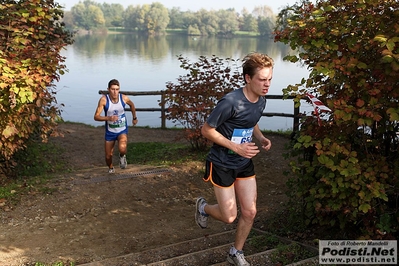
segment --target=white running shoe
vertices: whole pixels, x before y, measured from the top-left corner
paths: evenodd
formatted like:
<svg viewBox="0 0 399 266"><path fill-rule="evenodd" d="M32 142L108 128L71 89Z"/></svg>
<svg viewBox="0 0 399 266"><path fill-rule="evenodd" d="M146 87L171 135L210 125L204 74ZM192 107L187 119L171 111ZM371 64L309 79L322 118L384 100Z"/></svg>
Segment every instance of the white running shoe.
<svg viewBox="0 0 399 266"><path fill-rule="evenodd" d="M127 165L126 155L122 155L124 156L120 156L120 167L121 169L125 169Z"/></svg>
<svg viewBox="0 0 399 266"><path fill-rule="evenodd" d="M208 217L209 215L200 211L200 207L205 205L207 204L206 200L202 197L198 197L196 201L195 220L198 226L203 229L207 228L208 222ZM203 207L202 208L203 210Z"/></svg>
<svg viewBox="0 0 399 266"><path fill-rule="evenodd" d="M250 266L250 265L246 260L244 255L242 251L237 251L236 254L232 255L229 252L229 255L227 257L227 261L231 264L237 266Z"/></svg>

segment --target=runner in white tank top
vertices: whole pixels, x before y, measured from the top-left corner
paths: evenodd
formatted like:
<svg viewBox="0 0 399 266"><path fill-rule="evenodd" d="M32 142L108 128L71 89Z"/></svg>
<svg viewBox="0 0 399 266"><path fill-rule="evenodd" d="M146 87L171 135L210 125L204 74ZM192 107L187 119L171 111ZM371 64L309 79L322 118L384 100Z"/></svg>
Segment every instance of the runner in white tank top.
<svg viewBox="0 0 399 266"><path fill-rule="evenodd" d="M122 94L119 94L119 99L117 103L113 103L111 100L109 95L106 95L106 100L107 100L105 108L104 109L106 117L115 116L113 115L118 116L118 118L115 122L110 121L106 121L106 135L109 131L109 133L119 133L124 131L127 130L127 126L128 126L127 122L124 107L125 109L125 104L122 98Z"/></svg>
<svg viewBox="0 0 399 266"><path fill-rule="evenodd" d="M113 165L113 152L116 141L118 141L119 159L120 168L124 169L127 165L126 158L128 125L125 110L124 111L126 103L130 107L133 117L132 124L136 125L138 121L136 114L135 104L125 95L120 93L120 85L118 80L113 79L108 82L108 95L103 95L100 99L97 106L94 117L94 121L103 121L106 123L105 132L105 160L108 167L108 173L114 173L115 171ZM104 116L102 114L104 110Z"/></svg>

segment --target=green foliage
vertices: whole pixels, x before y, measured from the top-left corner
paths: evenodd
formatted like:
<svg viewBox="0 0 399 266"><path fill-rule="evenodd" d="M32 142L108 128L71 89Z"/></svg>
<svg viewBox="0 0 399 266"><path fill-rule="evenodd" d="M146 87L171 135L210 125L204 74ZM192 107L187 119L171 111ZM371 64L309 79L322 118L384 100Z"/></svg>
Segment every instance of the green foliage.
<svg viewBox="0 0 399 266"><path fill-rule="evenodd" d="M106 22L103 11L100 5L93 1L87 0L79 3L71 8L71 12L74 22L77 26L86 30L91 30L100 28L104 27ZM109 11L109 10L104 7L104 10ZM110 14L107 12L108 16Z"/></svg>
<svg viewBox="0 0 399 266"><path fill-rule="evenodd" d="M60 155L63 153L63 149L50 143L43 143L35 141L29 141L26 148L18 151L12 156L13 166L13 172L16 177L17 178L4 180L0 179L0 202L11 202L18 201L21 194L34 191L46 194L51 194L54 190L54 188L49 188L47 184L50 174L68 170Z"/></svg>
<svg viewBox="0 0 399 266"><path fill-rule="evenodd" d="M271 262L275 265L286 265L316 256L316 252L312 252L301 246L301 245L297 243L293 243L288 245L286 244L279 244L276 249L275 251L271 252L270 257Z"/></svg>
<svg viewBox="0 0 399 266"><path fill-rule="evenodd" d="M281 244L279 239L277 236L273 235L266 234L256 235L252 236L252 232L249 237L248 244L254 248L256 252L260 252L266 250L271 249Z"/></svg>
<svg viewBox="0 0 399 266"><path fill-rule="evenodd" d="M359 229L358 234L365 238L380 238L391 237L399 228L398 204L396 199L399 195L399 134L399 43L399 2L371 0L367 1L348 0L344 1L333 0L331 1L318 1L316 5L309 1L304 1L292 7L288 7L279 14L279 24L276 31L276 41L283 42L300 51L297 55L289 55L284 59L294 62L300 62L311 69L309 77L294 85L288 86L284 91L285 95L294 95L297 103L308 92L315 95L333 111L331 115L323 118L320 126L315 117L307 117L302 120L301 129L291 147L290 156L297 158L297 162L291 161L292 172L297 176L289 182L291 202L301 203L306 222L339 227L346 230Z"/></svg>
<svg viewBox="0 0 399 266"><path fill-rule="evenodd" d="M204 151L200 152L192 150L189 146L182 144L170 143L166 143L151 142L147 143L129 143L128 145L127 160L135 163L136 164L163 165L170 165L179 164L183 162L190 161L204 161L207 153Z"/></svg>
<svg viewBox="0 0 399 266"><path fill-rule="evenodd" d="M275 28L275 21L270 18L265 18L259 17L257 21L258 23L258 30L261 36L269 36L273 31L274 26Z"/></svg>
<svg viewBox="0 0 399 266"><path fill-rule="evenodd" d="M161 3L157 2L150 4L152 5L147 4L135 6L130 5L126 10L124 16L124 23L125 27L131 29L151 35L162 33L164 33L169 22L169 18L168 9L164 7Z"/></svg>
<svg viewBox="0 0 399 266"><path fill-rule="evenodd" d="M60 5L52 1L40 0L29 0L15 1L3 1L0 7L0 113L0 152L1 172L9 174L14 166L10 159L16 151L25 147L27 140L34 136L38 136L45 141L50 133L55 133L53 129L60 114L60 110L56 103L54 88L54 82L59 80L66 68L64 64L65 58L60 55L60 51L67 45L72 43L71 34L66 31L62 22L63 13Z"/></svg>
<svg viewBox="0 0 399 266"><path fill-rule="evenodd" d="M239 26L236 13L234 10L221 10L217 13L220 17L219 24L218 30L219 29L218 33L224 36L230 36L234 34L235 32L239 30Z"/></svg>
<svg viewBox="0 0 399 266"><path fill-rule="evenodd" d="M64 169L64 164L62 160L55 160L57 154L64 152L61 148L49 143L43 143L36 141L28 141L26 148L19 150L13 155L12 159L16 163L14 171L15 175L19 177L30 177L39 176L48 173L56 172L60 170Z"/></svg>
<svg viewBox="0 0 399 266"><path fill-rule="evenodd" d="M216 10L212 10L201 9L197 11L182 11L177 6L167 10L160 2L154 2L150 4L138 5L129 5L125 10L121 4L109 4L105 3L101 4L90 0L84 0L73 6L70 11L65 12L65 16L64 21L69 28L82 28L86 30L94 30L105 27L123 27L128 31L136 31L151 35L163 34L169 29L179 29L189 35L208 36L213 36L217 35L228 36L236 35L237 31L244 31L248 34L267 36L272 34L276 16L268 5L254 7L251 14L244 8L241 14L232 8Z"/></svg>
<svg viewBox="0 0 399 266"><path fill-rule="evenodd" d="M189 141L193 148L199 150L207 148L208 142L201 134L201 128L219 99L228 92L238 88L243 85L243 79L239 72L237 64L238 60L232 59L221 59L216 56L209 58L201 55L197 62L192 63L186 58L179 56L178 58L181 63L181 68L190 72L178 78L178 83L167 82L165 94L166 118L174 123L178 123L184 127L184 138Z"/></svg>
<svg viewBox="0 0 399 266"><path fill-rule="evenodd" d="M124 8L122 4L111 4L103 3L101 7L101 9L103 13L105 21L105 26L108 27L121 27L123 24L123 16Z"/></svg>

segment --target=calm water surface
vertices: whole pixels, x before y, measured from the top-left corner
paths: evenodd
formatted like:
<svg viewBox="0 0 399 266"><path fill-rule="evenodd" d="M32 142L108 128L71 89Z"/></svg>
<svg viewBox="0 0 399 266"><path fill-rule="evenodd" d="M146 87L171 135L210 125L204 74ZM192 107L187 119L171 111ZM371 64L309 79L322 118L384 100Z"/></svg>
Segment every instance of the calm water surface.
<svg viewBox="0 0 399 266"><path fill-rule="evenodd" d="M177 83L177 78L188 73L179 67L180 62L177 58L178 54L187 58L192 62L196 62L201 55L209 57L215 55L221 58L229 58L240 59L250 52L256 51L266 53L275 60L275 66L272 84L269 94L282 95L282 89L288 85L297 83L304 77L308 77L308 71L294 64L282 61L283 57L290 52L289 48L281 44L277 44L270 40L254 38L234 38L230 39L211 37L166 36L158 37L145 37L133 34L111 34L107 35L91 35L79 36L75 38L75 43L62 52L66 58L66 64L69 72L62 76L58 85L57 100L64 105L62 116L64 120L83 123L96 126L102 126L101 122L94 121L93 117L100 96L98 90L106 90L108 81L114 78L120 80L122 91L154 91L165 90L167 82ZM276 130L292 129L292 119L281 117L262 117L260 123L261 129ZM293 113L293 104L291 100L269 100L265 112ZM138 112L139 126L161 127L160 112ZM130 96L137 108L158 108L158 101L161 96ZM305 105L303 110L311 110L310 106ZM167 121L168 128L175 125ZM127 121L131 122L131 116L129 112Z"/></svg>

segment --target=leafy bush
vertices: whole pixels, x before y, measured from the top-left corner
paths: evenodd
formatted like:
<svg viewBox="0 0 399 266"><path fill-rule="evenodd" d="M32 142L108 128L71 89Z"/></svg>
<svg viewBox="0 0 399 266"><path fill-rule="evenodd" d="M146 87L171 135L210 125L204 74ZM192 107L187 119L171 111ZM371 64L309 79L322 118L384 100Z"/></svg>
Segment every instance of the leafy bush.
<svg viewBox="0 0 399 266"><path fill-rule="evenodd" d="M178 78L178 83L167 82L165 94L165 106L167 107L166 118L174 123L179 123L184 129L184 136L190 143L194 149L203 149L207 147L207 140L201 134L201 128L215 105L220 98L227 93L242 86L243 82L243 78L237 65L238 59L221 59L213 55L211 59L204 56L200 56L197 62L192 63L187 59L180 56L178 58L181 63L181 68L190 72Z"/></svg>
<svg viewBox="0 0 399 266"><path fill-rule="evenodd" d="M53 1L39 0L5 0L0 6L0 116L0 179L2 172L8 176L12 171L13 163L9 160L15 152L25 147L27 140L34 136L39 136L45 141L50 133L53 133L60 111L56 103L54 87L54 81L58 81L66 68L64 64L65 58L60 55L60 51L67 45L72 43L72 35L66 31L62 22L63 12L61 6Z"/></svg>
<svg viewBox="0 0 399 266"><path fill-rule="evenodd" d="M285 59L307 65L311 71L309 77L298 84L289 86L284 91L285 95L295 95L297 103L308 92L315 95L333 111L331 115L324 117L319 126L316 117L304 117L289 154L298 161L291 163L292 170L297 176L289 182L292 203L301 201L306 222L340 227L348 232L353 229L364 238L391 238L399 231L399 207L397 199L399 195L399 121L399 32L397 24L399 17L399 1L355 1L351 0L343 1L333 0L331 1L318 1L315 6L310 0L286 9L279 14L279 27L276 32L276 40L289 44L294 49L300 48L299 54L287 56Z"/></svg>

